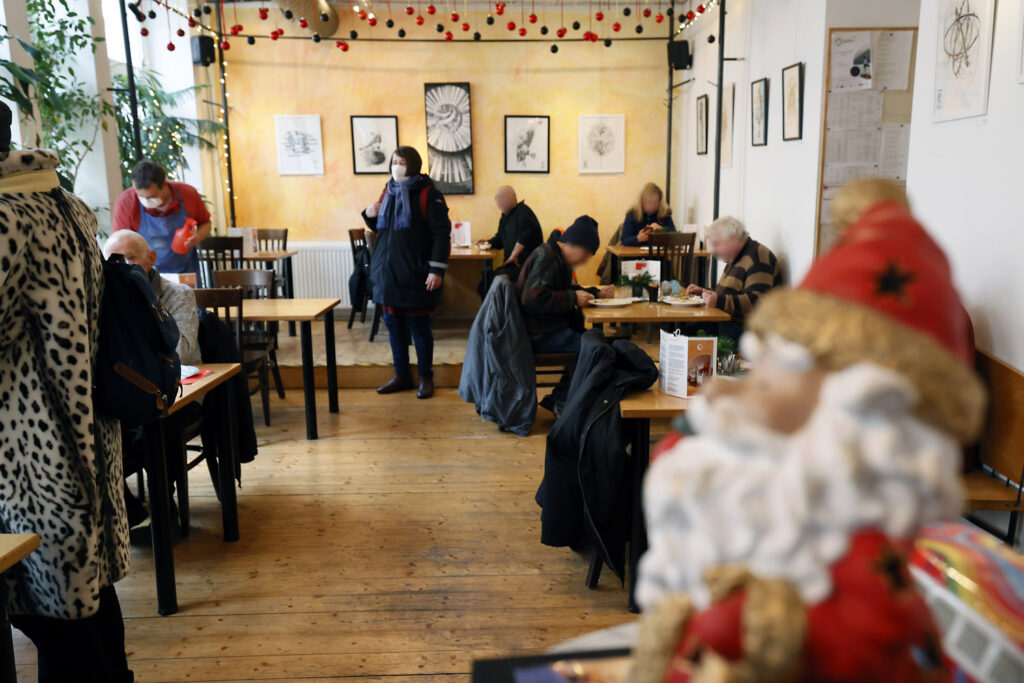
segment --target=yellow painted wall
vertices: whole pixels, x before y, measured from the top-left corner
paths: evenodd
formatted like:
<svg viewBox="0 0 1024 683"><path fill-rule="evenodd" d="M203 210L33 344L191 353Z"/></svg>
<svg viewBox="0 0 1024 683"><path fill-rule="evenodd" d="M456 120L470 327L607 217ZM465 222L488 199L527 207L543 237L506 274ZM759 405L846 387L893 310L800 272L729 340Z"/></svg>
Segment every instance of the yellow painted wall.
<svg viewBox="0 0 1024 683"><path fill-rule="evenodd" d="M586 212L599 221L604 242L612 234L645 181L664 185L667 69L665 41L602 44L562 43L557 54L550 53L550 44L484 43L374 43L355 40L344 54L330 41L260 40L254 48L235 38L227 55L233 167L238 225L290 228L293 240L347 240L347 229L361 225L359 212L380 194L386 176L353 175L349 115L397 115L400 143L414 145L426 159L423 83L469 81L471 90L476 195L448 197L452 220L470 220L474 239L491 237L499 216L492 200L495 188L508 182L536 212L546 233ZM274 114L321 114L326 176L278 176L274 136ZM577 119L580 114L626 114L626 173L622 175L580 175L577 170ZM549 115L551 119L551 174L504 174L504 115ZM434 29L414 26L412 18L397 14L395 30L358 22L360 37L391 37L403 25L412 37L436 37ZM479 14L469 20L487 36L512 37L504 27L510 16L497 18L503 26L487 27ZM248 29L273 29L274 21L261 22L253 10L239 11L239 21ZM591 283L599 257L579 274L582 281ZM295 36L298 26L281 19L276 23ZM347 12L338 33L346 36L352 26ZM553 36L557 17L548 17ZM539 24L530 26L532 36L538 36ZM430 28L439 19L427 17Z"/></svg>

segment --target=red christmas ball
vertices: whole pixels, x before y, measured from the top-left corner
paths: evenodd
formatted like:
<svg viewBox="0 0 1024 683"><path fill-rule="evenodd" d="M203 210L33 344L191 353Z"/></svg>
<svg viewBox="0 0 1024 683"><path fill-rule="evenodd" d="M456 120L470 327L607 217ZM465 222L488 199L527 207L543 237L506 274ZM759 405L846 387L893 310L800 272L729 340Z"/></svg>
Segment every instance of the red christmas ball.
<svg viewBox="0 0 1024 683"><path fill-rule="evenodd" d="M349 44L346 42L342 42L340 48L343 52L347 52L349 49Z"/></svg>
<svg viewBox="0 0 1024 683"><path fill-rule="evenodd" d="M599 11L595 13L595 19L598 21L602 21L604 17L604 16L603 12Z"/></svg>
<svg viewBox="0 0 1024 683"><path fill-rule="evenodd" d="M618 32L620 31L622 27L620 23L619 22L615 22L612 27L613 31Z"/></svg>
<svg viewBox="0 0 1024 683"><path fill-rule="evenodd" d="M428 6L427 10L428 14L433 15L436 13L436 7L432 4Z"/></svg>
<svg viewBox="0 0 1024 683"><path fill-rule="evenodd" d="M147 28L144 27L140 29L140 34L144 37L148 36L149 32Z"/></svg>
<svg viewBox="0 0 1024 683"><path fill-rule="evenodd" d="M267 8L259 8L259 16L261 20L266 20L268 19L269 9Z"/></svg>
<svg viewBox="0 0 1024 683"><path fill-rule="evenodd" d="M244 27L240 24L236 24L238 33L241 33L244 29Z"/></svg>
<svg viewBox="0 0 1024 683"><path fill-rule="evenodd" d="M184 29L179 28L176 32L176 34L180 37L184 37L186 32L185 33Z"/></svg>
<svg viewBox="0 0 1024 683"><path fill-rule="evenodd" d="M704 13L706 9L704 5L700 3L697 7L697 11L700 15Z"/></svg>
<svg viewBox="0 0 1024 683"><path fill-rule="evenodd" d="M658 23L662 23L664 19L664 15L662 13L658 13L655 17L655 21Z"/></svg>
<svg viewBox="0 0 1024 683"><path fill-rule="evenodd" d="M458 22L459 20L459 14L456 12L452 12L450 16L452 22Z"/></svg>
<svg viewBox="0 0 1024 683"><path fill-rule="evenodd" d="M556 34L559 38L563 38L566 34L568 30L564 27L560 27L562 28L557 29Z"/></svg>
<svg viewBox="0 0 1024 683"><path fill-rule="evenodd" d="M692 21L694 20L696 15L695 15L693 11L688 11L686 15L687 20Z"/></svg>
<svg viewBox="0 0 1024 683"><path fill-rule="evenodd" d="M644 18L648 18L651 16L652 12L650 8L644 8L643 13Z"/></svg>
<svg viewBox="0 0 1024 683"><path fill-rule="evenodd" d="M521 37L526 36L528 30L524 27L520 27L522 28L519 28L518 33Z"/></svg>
<svg viewBox="0 0 1024 683"><path fill-rule="evenodd" d="M452 41L454 37L452 32L450 31L446 31L444 35L444 39L447 41Z"/></svg>
<svg viewBox="0 0 1024 683"><path fill-rule="evenodd" d="M535 23L539 20L536 14L531 13L528 18L529 22L531 23Z"/></svg>
<svg viewBox="0 0 1024 683"><path fill-rule="evenodd" d="M461 25L461 29L464 31L469 31L471 27L469 23L467 22L466 22Z"/></svg>
<svg viewBox="0 0 1024 683"><path fill-rule="evenodd" d="M307 20L305 18L301 18L299 22L300 27L303 28L307 28L309 24ZM360 13L363 14L365 13Z"/></svg>
<svg viewBox="0 0 1024 683"><path fill-rule="evenodd" d="M360 10L357 15L360 20L366 20L368 16L368 12Z"/></svg>
<svg viewBox="0 0 1024 683"><path fill-rule="evenodd" d="M424 23L424 18L422 15L418 15L415 19L415 23L418 25L423 25Z"/></svg>
<svg viewBox="0 0 1024 683"><path fill-rule="evenodd" d="M171 42L170 41L167 45L167 50L173 52L175 49L175 45Z"/></svg>
<svg viewBox="0 0 1024 683"><path fill-rule="evenodd" d="M279 34L275 31L276 32L271 32L270 37L271 40L275 41L279 38Z"/></svg>
<svg viewBox="0 0 1024 683"><path fill-rule="evenodd" d="M285 32L284 29L280 28L279 28L275 30L277 31L275 32L279 35L277 36L283 36Z"/></svg>
<svg viewBox="0 0 1024 683"><path fill-rule="evenodd" d="M514 21L510 21L507 25L507 29L510 31L514 31L516 27L516 25Z"/></svg>
<svg viewBox="0 0 1024 683"><path fill-rule="evenodd" d="M225 41L221 42L220 46L222 50L226 51L230 49L230 44L229 42L225 40Z"/></svg>
<svg viewBox="0 0 1024 683"><path fill-rule="evenodd" d="M190 17L188 20L188 23L189 27L193 27L197 26L197 23L194 18Z"/></svg>
<svg viewBox="0 0 1024 683"><path fill-rule="evenodd" d="M378 21L376 17L370 17L368 20L368 25L372 27L377 25Z"/></svg>
<svg viewBox="0 0 1024 683"><path fill-rule="evenodd" d="M414 14L415 11L414 8L410 5L405 8L405 13L410 16Z"/></svg>
<svg viewBox="0 0 1024 683"><path fill-rule="evenodd" d="M497 2L495 5L495 12L498 16L503 15L505 8L505 3L501 2Z"/></svg>

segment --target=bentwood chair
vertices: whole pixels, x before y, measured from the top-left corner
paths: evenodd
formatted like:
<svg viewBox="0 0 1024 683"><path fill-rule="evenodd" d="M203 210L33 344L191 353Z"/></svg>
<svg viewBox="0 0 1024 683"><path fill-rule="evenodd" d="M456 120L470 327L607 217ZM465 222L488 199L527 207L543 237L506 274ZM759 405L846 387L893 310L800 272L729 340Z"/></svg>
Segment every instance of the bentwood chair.
<svg viewBox="0 0 1024 683"><path fill-rule="evenodd" d="M276 278L271 270L226 270L214 272L214 283L216 287L225 288L236 287L242 289L244 299L277 299ZM276 355L278 344L279 322L252 322L243 324L242 338L243 350L266 350L278 397L284 400L285 394Z"/></svg>
<svg viewBox="0 0 1024 683"><path fill-rule="evenodd" d="M218 270L239 269L244 267L243 254L243 237L208 237L198 245L199 269L199 287L204 288L213 287L213 272Z"/></svg>

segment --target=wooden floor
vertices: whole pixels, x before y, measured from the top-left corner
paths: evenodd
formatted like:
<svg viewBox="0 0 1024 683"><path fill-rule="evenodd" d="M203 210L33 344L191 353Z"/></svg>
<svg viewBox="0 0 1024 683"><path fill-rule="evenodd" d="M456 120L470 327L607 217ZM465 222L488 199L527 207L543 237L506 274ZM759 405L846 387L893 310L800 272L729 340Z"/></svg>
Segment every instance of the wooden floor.
<svg viewBox="0 0 1024 683"><path fill-rule="evenodd" d="M473 658L539 651L570 637L630 620L624 591L607 572L598 591L584 588L586 561L570 551L540 545L539 510L532 499L543 472L544 435L551 421L544 410L532 436L523 439L500 432L448 389L429 401L417 401L412 393L383 398L368 390L342 391L340 415L320 414L320 441L305 442L300 391L290 391L286 402L273 401L274 428L259 427L260 455L244 469L239 499L242 539L232 545L221 542L219 510L204 467L192 471L193 533L175 546L180 613L170 617L157 617L151 552L135 548L131 575L117 585L125 616L128 657L139 681L307 681L330 680L445 682L468 681ZM16 632L19 680L35 681L34 647Z"/></svg>

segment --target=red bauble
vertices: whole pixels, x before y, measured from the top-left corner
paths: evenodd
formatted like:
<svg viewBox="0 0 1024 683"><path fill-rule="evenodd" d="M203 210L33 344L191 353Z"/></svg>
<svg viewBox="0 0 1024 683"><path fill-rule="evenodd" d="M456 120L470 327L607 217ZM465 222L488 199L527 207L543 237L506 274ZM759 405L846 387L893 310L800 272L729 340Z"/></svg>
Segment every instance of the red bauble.
<svg viewBox="0 0 1024 683"><path fill-rule="evenodd" d="M276 31L272 32L271 32L270 36L271 40L275 41L279 39L280 34Z"/></svg>
<svg viewBox="0 0 1024 683"><path fill-rule="evenodd" d="M436 7L432 4L428 6L427 11L428 14L433 15L436 13Z"/></svg>
<svg viewBox="0 0 1024 683"><path fill-rule="evenodd" d="M372 27L377 25L378 21L376 17L370 17L368 20L368 25Z"/></svg>
<svg viewBox="0 0 1024 683"><path fill-rule="evenodd" d="M144 37L148 36L149 32L147 28L144 27L140 29L140 34Z"/></svg>
<svg viewBox="0 0 1024 683"><path fill-rule="evenodd" d="M220 47L223 51L226 51L230 49L230 44L229 42L225 40L225 41L221 42Z"/></svg>
<svg viewBox="0 0 1024 683"><path fill-rule="evenodd" d="M309 24L307 20L305 18L301 18L299 22L300 27L303 28L307 28Z"/></svg>
<svg viewBox="0 0 1024 683"><path fill-rule="evenodd" d="M452 22L458 22L459 20L459 14L456 12L452 12L450 16Z"/></svg>
<svg viewBox="0 0 1024 683"><path fill-rule="evenodd" d="M342 42L340 48L343 52L347 52L349 49L349 44L346 42Z"/></svg>
<svg viewBox="0 0 1024 683"><path fill-rule="evenodd" d="M335 45L337 48L341 48L343 41L337 40L339 41L335 41Z"/></svg>
<svg viewBox="0 0 1024 683"><path fill-rule="evenodd" d="M238 33L241 33L244 29L243 25L239 24L236 25Z"/></svg>
<svg viewBox="0 0 1024 683"><path fill-rule="evenodd" d="M450 31L446 31L444 35L444 39L447 41L452 41L454 37L452 32Z"/></svg>
<svg viewBox="0 0 1024 683"><path fill-rule="evenodd" d="M566 34L568 30L564 27L560 27L562 28L557 29L556 34L559 38L563 38Z"/></svg>
<svg viewBox="0 0 1024 683"><path fill-rule="evenodd" d="M495 13L499 16L504 14L506 4L503 2L495 2Z"/></svg>
<svg viewBox="0 0 1024 683"><path fill-rule="evenodd" d="M613 31L618 32L620 31L622 27L620 23L619 22L615 22L612 26Z"/></svg>
<svg viewBox="0 0 1024 683"><path fill-rule="evenodd" d="M275 30L277 31L275 32L279 35L277 36L283 36L285 32L284 29L280 28L279 28Z"/></svg>
<svg viewBox="0 0 1024 683"><path fill-rule="evenodd" d="M369 14L365 11L359 11L357 17L361 20L366 20Z"/></svg>
<svg viewBox="0 0 1024 683"><path fill-rule="evenodd" d="M189 27L193 27L197 26L197 23L194 18L190 17L188 20L188 23Z"/></svg>
<svg viewBox="0 0 1024 683"><path fill-rule="evenodd" d="M686 15L686 17L689 21L693 21L694 20L696 15L695 15L693 11L688 11Z"/></svg>
<svg viewBox="0 0 1024 683"><path fill-rule="evenodd" d="M604 16L603 12L599 11L595 13L595 20L599 22L603 20Z"/></svg>
<svg viewBox="0 0 1024 683"><path fill-rule="evenodd" d="M173 52L175 49L175 45L171 42L170 41L167 45L167 50Z"/></svg>
<svg viewBox="0 0 1024 683"><path fill-rule="evenodd" d="M706 10L705 5L701 4L697 6L697 11L699 14L703 14Z"/></svg>
<svg viewBox="0 0 1024 683"><path fill-rule="evenodd" d="M469 23L467 22L466 22L461 25L461 29L464 31L469 31L471 27Z"/></svg>
<svg viewBox="0 0 1024 683"><path fill-rule="evenodd" d="M648 18L651 16L652 12L650 8L644 8L643 13L644 18Z"/></svg>
<svg viewBox="0 0 1024 683"><path fill-rule="evenodd" d="M405 8L405 13L410 16L413 15L415 11L413 7L410 5Z"/></svg>
<svg viewBox="0 0 1024 683"><path fill-rule="evenodd" d="M522 28L519 28L518 33L521 37L526 36L528 30L524 27L520 27Z"/></svg>
<svg viewBox="0 0 1024 683"><path fill-rule="evenodd" d="M514 31L516 27L516 25L514 21L510 21L507 25L507 29L510 31Z"/></svg>
<svg viewBox="0 0 1024 683"><path fill-rule="evenodd" d="M179 28L176 32L176 34L180 37L184 37L186 32L185 33L184 29Z"/></svg>
<svg viewBox="0 0 1024 683"><path fill-rule="evenodd" d="M268 19L269 9L267 8L259 8L259 16L261 20L266 20Z"/></svg>
<svg viewBox="0 0 1024 683"><path fill-rule="evenodd" d="M423 25L424 23L424 18L422 15L418 15L415 19L415 23L418 25Z"/></svg>
<svg viewBox="0 0 1024 683"><path fill-rule="evenodd" d="M658 23L662 23L664 19L664 15L662 13L658 13L655 17L655 21Z"/></svg>
<svg viewBox="0 0 1024 683"><path fill-rule="evenodd" d="M531 23L535 23L539 20L536 14L531 13L528 18L529 22Z"/></svg>

